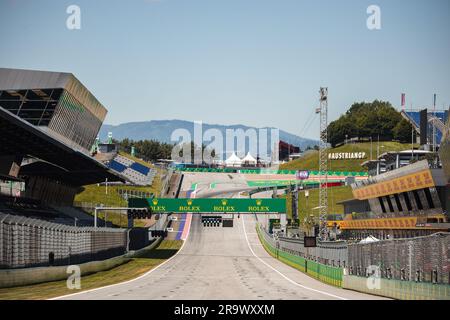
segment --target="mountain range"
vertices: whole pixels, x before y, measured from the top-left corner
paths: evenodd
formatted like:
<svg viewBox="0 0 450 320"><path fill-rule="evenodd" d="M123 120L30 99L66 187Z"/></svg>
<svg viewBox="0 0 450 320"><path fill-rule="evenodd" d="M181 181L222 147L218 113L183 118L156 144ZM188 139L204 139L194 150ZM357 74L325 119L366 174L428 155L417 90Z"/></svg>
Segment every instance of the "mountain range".
<svg viewBox="0 0 450 320"><path fill-rule="evenodd" d="M193 137L193 122L181 120L151 120L153 121L132 122L115 125L104 124L101 128L99 135L101 141L106 141L109 132L112 132L113 138L117 140L122 140L126 138L133 140L156 140L160 142L173 143L170 139L173 131L177 129L187 129ZM309 146L311 147L318 145L318 141L300 137L282 130L279 130L279 136L280 140L299 147L303 150ZM212 128L220 130L224 136L227 129L233 129L231 130L241 129L245 131L249 129L254 129L258 130L258 128L241 125L215 125L203 123L203 132ZM264 129L272 129L270 128L261 128Z"/></svg>

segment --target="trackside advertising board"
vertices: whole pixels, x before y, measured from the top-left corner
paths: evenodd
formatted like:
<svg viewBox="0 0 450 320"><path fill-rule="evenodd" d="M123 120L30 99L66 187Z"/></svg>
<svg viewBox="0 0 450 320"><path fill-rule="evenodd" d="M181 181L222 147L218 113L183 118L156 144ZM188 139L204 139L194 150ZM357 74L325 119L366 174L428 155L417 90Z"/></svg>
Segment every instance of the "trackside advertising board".
<svg viewBox="0 0 450 320"><path fill-rule="evenodd" d="M160 198L149 198L145 199L141 198L131 198L129 201L129 208L151 208L152 212L159 213L169 212L170 213L286 213L286 199L221 199L217 198L211 199L182 199Z"/></svg>

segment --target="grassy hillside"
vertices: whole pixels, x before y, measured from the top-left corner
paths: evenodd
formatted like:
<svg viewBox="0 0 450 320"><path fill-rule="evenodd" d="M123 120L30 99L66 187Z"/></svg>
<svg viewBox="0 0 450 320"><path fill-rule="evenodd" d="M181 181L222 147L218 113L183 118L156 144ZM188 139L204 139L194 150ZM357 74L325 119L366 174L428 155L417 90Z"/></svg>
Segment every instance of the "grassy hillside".
<svg viewBox="0 0 450 320"><path fill-rule="evenodd" d="M367 171L360 164L367 160L370 160L371 148L371 143L349 144L335 148L329 149L329 153L352 152L365 152L367 157L365 160L329 160L329 171L351 171L360 172ZM279 166L281 170L318 170L319 156L318 151L315 151L301 158ZM404 144L396 142L380 142L380 154L390 151L399 151L411 149L411 144ZM375 159L377 155L377 142L373 142L372 147L372 158Z"/></svg>
<svg viewBox="0 0 450 320"><path fill-rule="evenodd" d="M145 192L152 193L158 195L161 187L161 178L160 174L157 174L154 179L152 186L146 187L135 186L121 185L114 186L108 185L108 193L106 193L106 186L102 185L100 186L96 184L84 186L82 191L76 195L75 200L77 202L84 202L96 204L102 204L106 206L124 206L128 203L119 195L118 190L120 189L125 190L129 190Z"/></svg>
<svg viewBox="0 0 450 320"><path fill-rule="evenodd" d="M307 199L305 196L305 192L299 192L299 207L298 209L299 217L302 222L304 218L310 215L318 216L319 210L312 210L319 206L319 189L309 190L309 196ZM341 187L329 188L328 193L329 208L328 213L331 214L343 214L343 205L337 205L337 203L341 201L346 200L353 198L351 187L343 186L345 187ZM288 217L292 217L291 204L291 200L289 197L287 200L288 213Z"/></svg>

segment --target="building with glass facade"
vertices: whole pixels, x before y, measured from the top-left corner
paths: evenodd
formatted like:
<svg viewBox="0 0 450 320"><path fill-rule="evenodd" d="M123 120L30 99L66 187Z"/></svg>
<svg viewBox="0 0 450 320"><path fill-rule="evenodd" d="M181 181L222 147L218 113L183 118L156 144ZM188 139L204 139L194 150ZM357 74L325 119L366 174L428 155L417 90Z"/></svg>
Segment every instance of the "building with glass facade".
<svg viewBox="0 0 450 320"><path fill-rule="evenodd" d="M69 73L26 70L0 68L0 106L17 116L38 127L53 137L74 148L87 153L93 144L107 113L105 108L93 95L74 75Z"/></svg>

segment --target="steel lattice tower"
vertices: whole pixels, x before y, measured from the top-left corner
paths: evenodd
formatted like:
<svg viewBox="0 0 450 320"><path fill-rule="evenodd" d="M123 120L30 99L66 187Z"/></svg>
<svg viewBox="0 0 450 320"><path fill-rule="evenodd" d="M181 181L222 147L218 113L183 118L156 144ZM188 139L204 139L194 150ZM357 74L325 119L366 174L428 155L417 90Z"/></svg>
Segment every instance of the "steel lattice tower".
<svg viewBox="0 0 450 320"><path fill-rule="evenodd" d="M319 170L321 177L319 193L319 236L321 240L327 240L327 229L328 199L328 158L327 154L328 140L327 128L328 124L328 88L320 88L320 106L315 113L320 113L320 132L319 155Z"/></svg>

